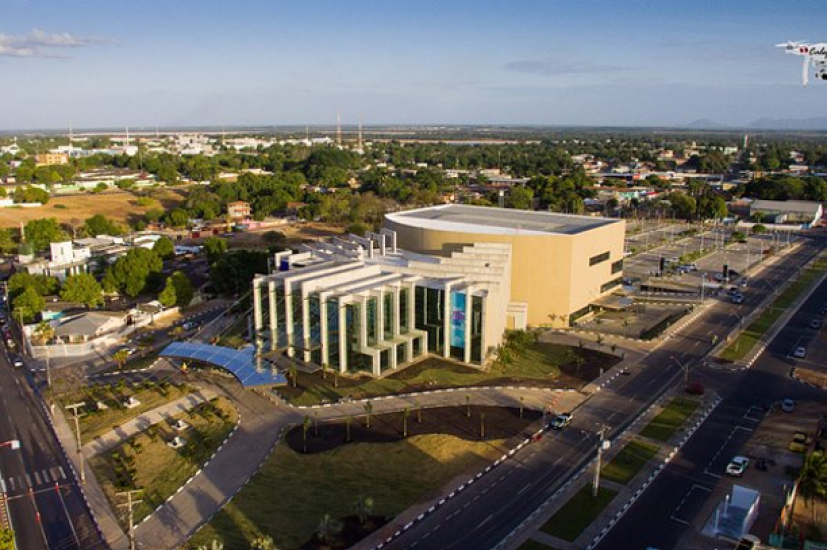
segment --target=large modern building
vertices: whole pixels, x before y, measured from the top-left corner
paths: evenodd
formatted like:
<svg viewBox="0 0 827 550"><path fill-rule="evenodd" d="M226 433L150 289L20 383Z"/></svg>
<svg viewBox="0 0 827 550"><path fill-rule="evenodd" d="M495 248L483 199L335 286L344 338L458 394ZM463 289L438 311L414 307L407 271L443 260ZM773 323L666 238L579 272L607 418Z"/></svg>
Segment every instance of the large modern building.
<svg viewBox="0 0 827 550"><path fill-rule="evenodd" d="M508 244L511 250L511 289L507 323L509 327L551 325L560 326L567 325L590 311L591 307L622 284L625 226L624 220L543 212L458 205L451 204L406 211L387 215L385 227L396 232L399 247L424 254L446 256L458 247L469 244L493 243Z"/></svg>
<svg viewBox="0 0 827 550"><path fill-rule="evenodd" d="M259 351L283 353L310 363L327 365L341 372L366 372L379 376L430 354L479 365L500 345L506 328L568 323L587 312L621 283L624 227L622 221L545 213L447 205L387 215L385 229L362 238L353 236L303 245L298 250L276 253L276 272L255 277L253 287L254 320ZM396 246L403 238L408 244L408 251Z"/></svg>

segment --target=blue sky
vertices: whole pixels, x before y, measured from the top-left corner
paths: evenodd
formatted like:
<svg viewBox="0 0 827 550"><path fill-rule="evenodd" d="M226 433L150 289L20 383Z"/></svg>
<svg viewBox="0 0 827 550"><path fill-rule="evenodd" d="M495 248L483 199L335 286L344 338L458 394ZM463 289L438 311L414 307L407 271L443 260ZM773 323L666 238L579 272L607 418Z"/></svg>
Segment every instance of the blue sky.
<svg viewBox="0 0 827 550"><path fill-rule="evenodd" d="M762 117L795 118L827 116L827 83L813 82L807 89L800 86L800 60L772 47L775 43L798 39L827 42L827 8L822 1L797 1L794 10L777 1L580 1L392 0L222 1L0 0L0 129L194 125L331 124L339 110L344 124L450 124L678 125L702 119L741 125Z"/></svg>

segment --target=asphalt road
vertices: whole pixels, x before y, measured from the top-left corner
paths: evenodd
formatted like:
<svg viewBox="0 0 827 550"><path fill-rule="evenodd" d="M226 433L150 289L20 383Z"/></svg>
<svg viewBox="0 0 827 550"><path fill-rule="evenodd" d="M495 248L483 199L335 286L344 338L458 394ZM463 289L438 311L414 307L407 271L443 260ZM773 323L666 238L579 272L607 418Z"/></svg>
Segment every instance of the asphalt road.
<svg viewBox="0 0 827 550"><path fill-rule="evenodd" d="M745 302L739 306L721 301L684 330L679 337L667 340L641 362L640 368L627 377L618 377L614 383L589 399L577 409L572 425L566 430L535 443L456 496L387 546L394 549L412 548L441 550L474 548L480 550L493 548L506 537L527 517L562 486L569 477L594 456L598 439L595 431L599 425L611 426L609 438L616 436L642 411L679 377L682 371L681 365L694 365L712 348L712 335L725 333L733 328L741 316L761 301L767 293L758 286L762 279L775 286L788 278L797 268L797 264L816 253L820 244L809 242L783 261L769 268L761 275L752 277L750 285L754 290L745 292ZM602 548L634 548L625 543L618 545L618 539ZM660 506L650 502L649 508Z"/></svg>
<svg viewBox="0 0 827 550"><path fill-rule="evenodd" d="M706 519L698 515L709 499L719 497L721 486L729 483L722 475L727 461L739 452L757 423L749 418L760 418L764 407L787 397L800 401L827 403L827 394L791 380L788 375L795 362L790 356L793 346L806 344L818 334L809 328L810 322L827 302L827 282L824 282L811 296L779 333L749 371L707 374L719 378L728 390L722 403L688 442L677 456L599 545L598 549L635 548L645 549L650 546L664 550L676 547L683 536L691 529L698 529ZM686 496L687 500L682 507L681 502Z"/></svg>
<svg viewBox="0 0 827 550"><path fill-rule="evenodd" d="M7 447L0 449L0 476L7 492L9 512L19 548L27 550L59 550L108 548L99 536L71 469L66 461L46 416L40 397L35 394L24 374L24 369L14 369L9 363L4 353L0 354L0 441L19 440L22 446L18 451Z"/></svg>

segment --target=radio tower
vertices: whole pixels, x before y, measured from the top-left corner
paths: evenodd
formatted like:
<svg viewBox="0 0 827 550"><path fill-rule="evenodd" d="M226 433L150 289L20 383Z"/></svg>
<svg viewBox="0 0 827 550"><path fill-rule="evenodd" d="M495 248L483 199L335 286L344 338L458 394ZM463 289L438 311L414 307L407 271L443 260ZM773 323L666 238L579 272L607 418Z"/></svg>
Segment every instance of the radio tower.
<svg viewBox="0 0 827 550"><path fill-rule="evenodd" d="M336 119L336 142L337 146L341 147L342 143L341 120L339 112L337 110Z"/></svg>

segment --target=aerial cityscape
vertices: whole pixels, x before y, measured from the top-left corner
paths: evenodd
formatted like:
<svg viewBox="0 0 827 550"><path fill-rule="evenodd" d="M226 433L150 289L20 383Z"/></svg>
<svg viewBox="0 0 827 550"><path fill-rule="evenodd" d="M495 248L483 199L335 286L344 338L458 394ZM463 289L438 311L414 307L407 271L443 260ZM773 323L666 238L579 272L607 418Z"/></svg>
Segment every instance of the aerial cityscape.
<svg viewBox="0 0 827 550"><path fill-rule="evenodd" d="M0 24L0 295L0 550L827 550L827 42L819 3L734 2L469 2L357 2L117 3L8 0Z"/></svg>

